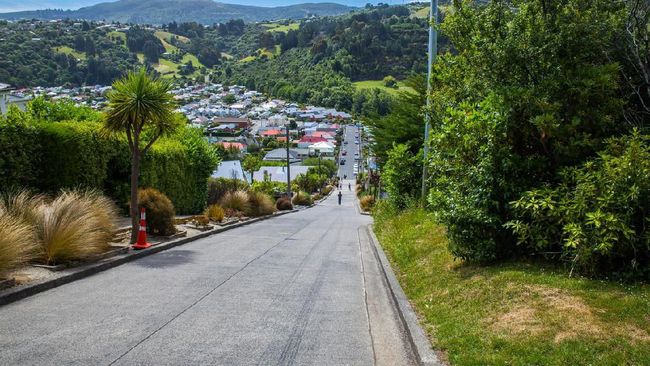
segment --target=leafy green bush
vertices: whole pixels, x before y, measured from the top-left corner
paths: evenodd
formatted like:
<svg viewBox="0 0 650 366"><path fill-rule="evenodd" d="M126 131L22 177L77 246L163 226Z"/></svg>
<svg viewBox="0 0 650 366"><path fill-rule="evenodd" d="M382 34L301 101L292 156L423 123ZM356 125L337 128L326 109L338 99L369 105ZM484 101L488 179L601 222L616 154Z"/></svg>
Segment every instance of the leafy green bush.
<svg viewBox="0 0 650 366"><path fill-rule="evenodd" d="M248 199L250 206L249 212L246 212L248 216L252 217L256 217L268 215L275 213L275 207L274 203L268 195L262 192L248 191Z"/></svg>
<svg viewBox="0 0 650 366"><path fill-rule="evenodd" d="M204 139L201 131L190 127L185 127L173 136L161 139L157 142L145 157L142 164L141 181L143 186L155 187L168 196L173 201L177 212L189 214L201 212L206 206L208 193L206 189L208 179L217 166L219 160L213 148Z"/></svg>
<svg viewBox="0 0 650 366"><path fill-rule="evenodd" d="M292 203L295 205L306 206L310 206L314 203L310 194L306 192L297 192L295 196L293 198Z"/></svg>
<svg viewBox="0 0 650 366"><path fill-rule="evenodd" d="M211 221L219 222L223 221L224 217L225 217L225 213L224 209L220 206L216 204L212 204L206 208L205 213L204 211L204 216L208 217Z"/></svg>
<svg viewBox="0 0 650 366"><path fill-rule="evenodd" d="M650 145L647 138L634 135L629 137L613 140L608 148L599 158L584 164L581 168L567 169L559 186L542 188L526 192L522 198L512 204L518 217L507 224L517 236L520 244L525 245L530 252L549 252L560 251L578 270L590 275L609 274L607 275L650 278L650 238L647 226L650 221Z"/></svg>
<svg viewBox="0 0 650 366"><path fill-rule="evenodd" d="M251 206L247 192L242 190L235 191L230 191L225 194L220 201L220 206L227 210L229 209L244 213L250 212Z"/></svg>
<svg viewBox="0 0 650 366"><path fill-rule="evenodd" d="M269 179L265 181L257 181L252 184L250 189L256 192L261 192L266 194L272 197L276 197L284 193L286 193L287 189L287 185L286 183L270 181Z"/></svg>
<svg viewBox="0 0 650 366"><path fill-rule="evenodd" d="M506 199L510 201L519 197L519 191L532 184L526 181L526 173L517 170L525 167L522 161L517 161L504 139L504 122L501 114L496 110L490 100L484 100L480 107L464 104L459 109L450 109L444 121L432 135L430 163L430 188L429 203L437 220L447 226L450 250L458 258L476 261L490 261L513 253L514 241L503 227L508 210Z"/></svg>
<svg viewBox="0 0 650 366"><path fill-rule="evenodd" d="M381 176L382 186L388 195L388 199L394 203L399 207L404 208L411 199L419 196L421 186L420 179L422 172L422 161L421 156L414 156L410 151L407 145L403 144L396 144L387 154L388 157L383 169Z"/></svg>
<svg viewBox="0 0 650 366"><path fill-rule="evenodd" d="M276 208L280 211L284 211L293 210L293 205L291 201L288 197L284 196L286 197L280 197L276 202Z"/></svg>
<svg viewBox="0 0 650 366"><path fill-rule="evenodd" d="M319 173L325 175L328 177L335 175L337 171L337 166L334 160L325 159L321 158L320 165L321 169ZM314 169L311 171L318 173L319 159L316 157L312 157L304 160L302 163L305 166L310 166Z"/></svg>
<svg viewBox="0 0 650 366"><path fill-rule="evenodd" d="M208 204L210 205L218 203L229 191L245 190L248 188L248 184L245 181L237 179L221 178L214 178L210 177L208 181Z"/></svg>
<svg viewBox="0 0 650 366"><path fill-rule="evenodd" d="M138 202L139 208L145 208L146 212L147 232L155 235L168 236L176 233L175 222L175 209L171 200L163 193L153 188L148 188L144 189L140 189L138 193Z"/></svg>
<svg viewBox="0 0 650 366"><path fill-rule="evenodd" d="M323 186L327 180L327 176L323 174L317 174L317 169L313 168L309 168L306 174L300 174L296 176L293 182L302 190L309 192L313 192L317 190Z"/></svg>

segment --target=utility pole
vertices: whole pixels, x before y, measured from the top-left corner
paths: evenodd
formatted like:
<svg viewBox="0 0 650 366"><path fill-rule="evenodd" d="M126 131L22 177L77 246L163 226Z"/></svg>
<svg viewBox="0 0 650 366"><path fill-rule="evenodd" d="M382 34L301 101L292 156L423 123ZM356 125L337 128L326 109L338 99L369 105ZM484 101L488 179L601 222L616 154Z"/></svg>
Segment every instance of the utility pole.
<svg viewBox="0 0 650 366"><path fill-rule="evenodd" d="M316 152L318 155L318 174L320 178L321 172L321 154L320 150L316 150ZM322 194L322 184L319 189L319 194Z"/></svg>
<svg viewBox="0 0 650 366"><path fill-rule="evenodd" d="M287 123L286 128L286 146L287 168L287 194L290 200L291 198L292 200L291 184L290 169L290 152L289 148L290 144L290 135L289 126Z"/></svg>
<svg viewBox="0 0 650 366"><path fill-rule="evenodd" d="M438 25L438 0L430 0L429 29L428 58L427 87L427 97L425 119L425 131L424 136L423 159L422 188L421 196L422 204L426 201L427 191L428 169L427 160L428 162L429 149L428 140L429 142L431 115L430 117L431 99L431 88L432 66L437 54L437 30L433 27Z"/></svg>

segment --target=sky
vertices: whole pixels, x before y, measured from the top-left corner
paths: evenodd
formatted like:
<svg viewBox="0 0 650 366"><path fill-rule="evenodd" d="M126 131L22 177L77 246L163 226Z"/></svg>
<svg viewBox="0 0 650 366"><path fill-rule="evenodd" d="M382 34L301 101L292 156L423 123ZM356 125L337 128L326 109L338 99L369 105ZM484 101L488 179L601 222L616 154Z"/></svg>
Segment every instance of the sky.
<svg viewBox="0 0 650 366"><path fill-rule="evenodd" d="M0 0L0 13L16 11L44 9L50 8L55 9L77 9L81 7L88 6L103 2L107 2L107 0ZM332 2L352 6L364 6L367 2L376 3L380 1L374 0L324 0L320 1L308 0L219 0L219 2L238 4L261 6L279 6L296 4L308 2ZM399 4L411 1L409 0L384 0L379 2L394 4Z"/></svg>

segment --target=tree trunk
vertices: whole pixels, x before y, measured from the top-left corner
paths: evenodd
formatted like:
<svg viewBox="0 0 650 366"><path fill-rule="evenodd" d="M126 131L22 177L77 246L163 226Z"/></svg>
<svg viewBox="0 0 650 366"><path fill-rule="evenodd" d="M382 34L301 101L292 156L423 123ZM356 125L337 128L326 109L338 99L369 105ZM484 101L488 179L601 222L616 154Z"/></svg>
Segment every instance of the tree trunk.
<svg viewBox="0 0 650 366"><path fill-rule="evenodd" d="M139 220L138 189L139 181L140 159L140 153L137 149L132 152L131 177L131 199L130 212L132 227L131 238L130 240L131 244L136 243L138 235L139 229Z"/></svg>

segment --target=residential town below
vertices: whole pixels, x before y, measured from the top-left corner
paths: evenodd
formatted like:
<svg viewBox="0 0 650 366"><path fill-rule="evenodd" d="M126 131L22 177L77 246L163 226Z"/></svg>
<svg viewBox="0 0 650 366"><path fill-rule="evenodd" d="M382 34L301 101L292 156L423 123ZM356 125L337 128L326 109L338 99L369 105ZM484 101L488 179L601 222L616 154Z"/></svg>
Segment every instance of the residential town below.
<svg viewBox="0 0 650 366"><path fill-rule="evenodd" d="M171 91L179 106L178 111L187 117L188 122L192 127L204 129L206 137L210 143L219 146L224 159L215 170L213 177L234 178L251 181L250 172L245 172L240 162L249 152L264 153L263 166L252 175L255 181L266 180L285 183L287 179L284 164L278 164L287 160L286 144L287 134L290 141L289 155L291 180L307 171L309 167L301 164L307 158L314 157L339 162L338 156L343 125L355 122L349 113L329 108L301 105L278 99L270 99L263 94L238 85L228 86L215 83L182 86ZM112 87L99 85L70 88L62 87L39 87L16 90L3 83L0 87L0 98L3 114L11 103L23 110L29 101L38 96L53 100L66 100L98 110L104 108L107 102L106 95Z"/></svg>

